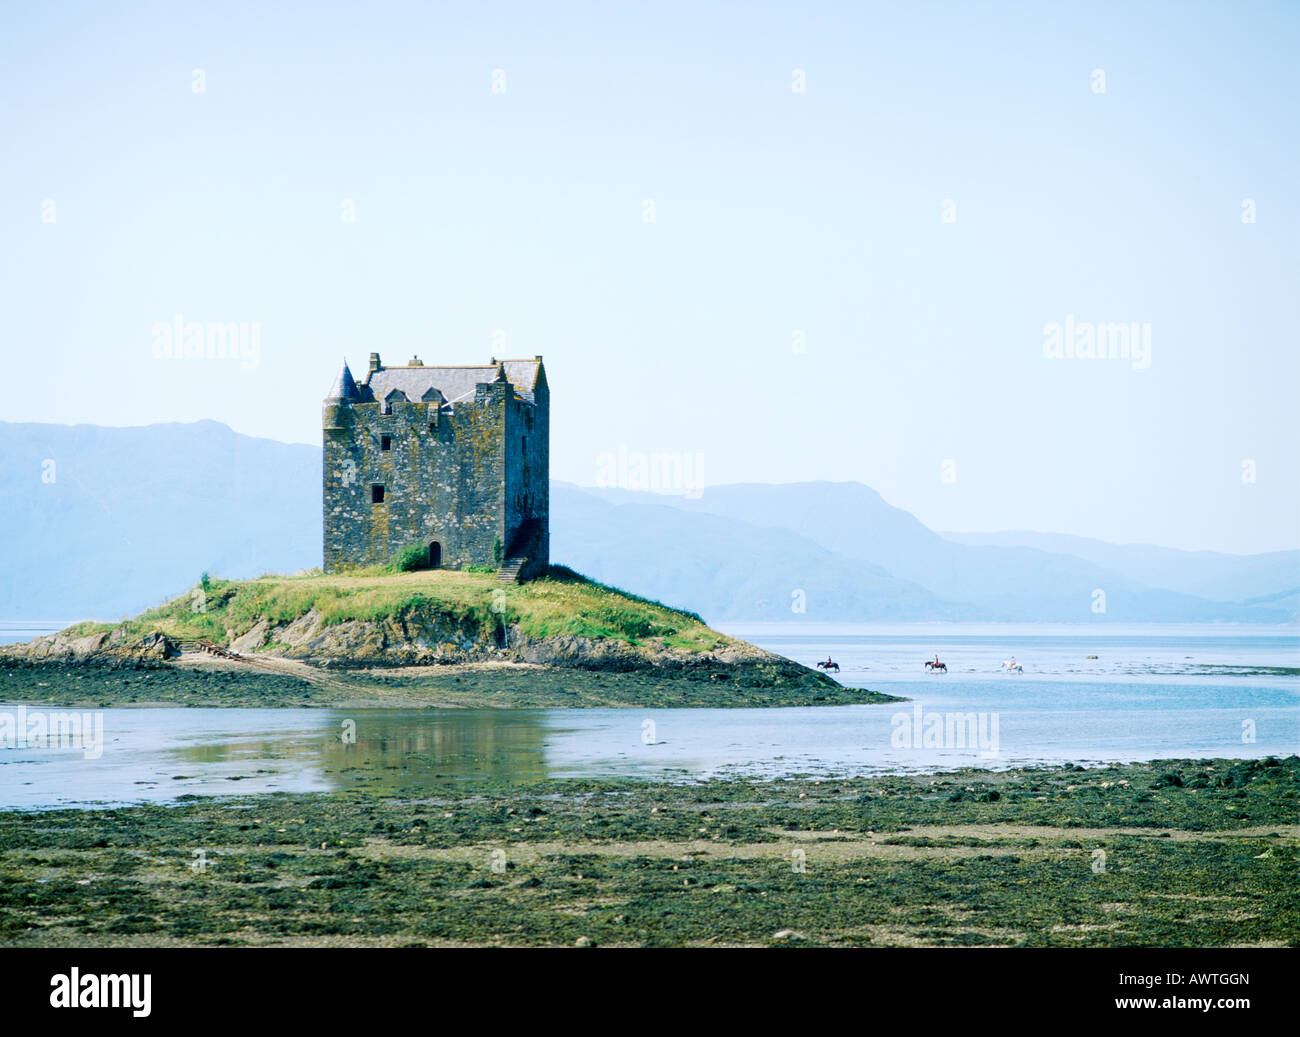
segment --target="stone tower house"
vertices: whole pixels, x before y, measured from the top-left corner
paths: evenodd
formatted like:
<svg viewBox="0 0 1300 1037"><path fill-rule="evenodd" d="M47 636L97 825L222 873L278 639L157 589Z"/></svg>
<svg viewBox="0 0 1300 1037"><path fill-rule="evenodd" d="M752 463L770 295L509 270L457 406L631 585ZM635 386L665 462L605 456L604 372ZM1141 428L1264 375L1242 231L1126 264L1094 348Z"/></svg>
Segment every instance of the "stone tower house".
<svg viewBox="0 0 1300 1037"><path fill-rule="evenodd" d="M413 544L425 549L431 567L492 566L507 580L526 580L546 570L549 548L549 393L541 355L529 360L496 360L485 366L425 366L417 356L402 367L387 367L371 352L366 380L358 385L345 362L323 406L324 571L390 561L399 550Z"/></svg>

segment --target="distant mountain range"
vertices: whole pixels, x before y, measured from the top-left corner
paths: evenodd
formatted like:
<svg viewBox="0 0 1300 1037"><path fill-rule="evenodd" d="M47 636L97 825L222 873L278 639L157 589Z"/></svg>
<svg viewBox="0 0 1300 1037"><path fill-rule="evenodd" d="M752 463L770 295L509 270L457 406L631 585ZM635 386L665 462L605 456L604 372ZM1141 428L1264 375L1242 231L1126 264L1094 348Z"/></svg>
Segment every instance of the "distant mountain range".
<svg viewBox="0 0 1300 1037"><path fill-rule="evenodd" d="M241 436L217 421L126 428L0 423L0 532L5 546L0 558L0 617L29 619L114 618L151 606L193 585L204 571L236 578L319 566L321 558L321 449Z"/></svg>
<svg viewBox="0 0 1300 1037"><path fill-rule="evenodd" d="M829 620L869 618L1079 622L1294 622L1300 613L1300 550L1241 556L1106 543L1074 537L1043 534L938 534L861 483L816 482L797 484L740 484L709 488L698 499L613 489L569 490L607 502L613 512L601 520L657 531L664 527L659 511L671 510L700 519L709 516L735 523L735 530L767 530L771 554L748 556L747 566L768 591L763 598L784 600L780 614L757 610L755 600L736 597L716 601L715 619L800 618L790 612L792 588L807 590L807 617ZM832 576L843 573L856 581L854 565L867 563L895 579L871 589L877 611L867 616L835 591ZM563 544L568 555L590 566L608 558L616 573L631 575L614 552L586 547L586 540L565 541L563 527L551 542ZM693 567L681 564L688 599L711 600L689 575ZM932 600L904 597L904 589L928 591ZM821 548L826 555L809 554L807 544ZM780 564L784 554L793 556L789 565Z"/></svg>
<svg viewBox="0 0 1300 1037"><path fill-rule="evenodd" d="M1142 544L1119 545L1071 535L1027 532L980 533L943 533L944 538L968 545L1026 547L1057 554L1072 555L1102 567L1120 571L1145 584L1215 600L1261 601L1281 595L1295 595L1300 584L1298 551L1281 551L1242 556L1205 551L1191 552Z"/></svg>
<svg viewBox="0 0 1300 1037"><path fill-rule="evenodd" d="M602 581L700 613L708 620L918 621L951 620L1289 623L1300 619L1300 550L1241 556L1109 543L1070 536L1038 533L938 534L861 483L745 484L708 488L699 499L553 483L551 515L552 558ZM125 428L0 423L0 536L0 618L112 618L139 610L190 587L203 571L239 578L267 571L290 572L321 564L320 448L241 436L218 422Z"/></svg>

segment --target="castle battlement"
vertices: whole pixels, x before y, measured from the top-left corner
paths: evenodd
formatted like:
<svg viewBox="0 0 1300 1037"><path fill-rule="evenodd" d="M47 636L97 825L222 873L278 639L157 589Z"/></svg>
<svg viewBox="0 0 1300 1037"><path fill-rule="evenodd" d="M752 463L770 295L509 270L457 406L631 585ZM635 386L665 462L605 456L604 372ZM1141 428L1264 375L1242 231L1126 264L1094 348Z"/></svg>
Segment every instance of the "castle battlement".
<svg viewBox="0 0 1300 1037"><path fill-rule="evenodd" d="M509 578L526 579L545 570L549 554L549 392L541 355L527 360L493 360L482 366L425 366L417 356L402 367L385 367L378 353L371 353L365 382L357 383L345 362L323 405L324 570L328 571L388 561L402 548L415 543L425 548L434 567L494 566Z"/></svg>

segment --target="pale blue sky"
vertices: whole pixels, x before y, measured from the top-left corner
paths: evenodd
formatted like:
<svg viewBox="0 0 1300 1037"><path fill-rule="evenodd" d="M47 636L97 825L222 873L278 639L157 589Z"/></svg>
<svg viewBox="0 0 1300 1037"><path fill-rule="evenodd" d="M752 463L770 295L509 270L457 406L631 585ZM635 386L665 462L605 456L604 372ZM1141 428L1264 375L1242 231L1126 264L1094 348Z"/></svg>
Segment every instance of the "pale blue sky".
<svg viewBox="0 0 1300 1037"><path fill-rule="evenodd" d="M6 8L0 44L0 275L5 286L5 420L126 424L218 418L244 433L316 443L320 402L343 355L363 371L368 351L447 364L544 353L553 389L552 475L591 485L600 453L619 450L702 454L705 482L859 479L939 530L1037 529L1189 548L1251 551L1300 546L1297 135L1297 4L1012 4L548 5L137 4L129 14L58 3ZM1043 357L1044 324L1075 320L1151 324L1151 364ZM153 327L174 318L259 324L260 362L155 359ZM1258 222L1242 223L1243 199L1254 199ZM805 71L807 93L792 91L793 70ZM944 199L956 202L956 223L942 222ZM1093 69L1104 69L1106 93L1093 92Z"/></svg>

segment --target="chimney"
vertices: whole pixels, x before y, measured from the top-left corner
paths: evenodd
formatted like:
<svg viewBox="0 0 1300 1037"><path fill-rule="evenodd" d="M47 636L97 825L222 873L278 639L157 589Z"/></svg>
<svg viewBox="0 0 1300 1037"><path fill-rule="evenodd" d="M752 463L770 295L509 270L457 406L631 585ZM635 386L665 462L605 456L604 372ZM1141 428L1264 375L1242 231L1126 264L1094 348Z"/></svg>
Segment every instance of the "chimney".
<svg viewBox="0 0 1300 1037"><path fill-rule="evenodd" d="M381 370L382 366L380 359L380 354L377 352L371 352L369 356L369 371L372 373Z"/></svg>

